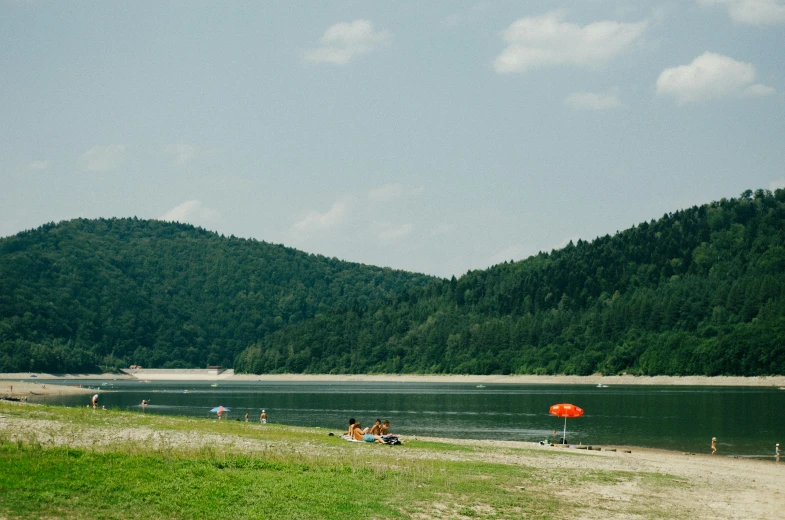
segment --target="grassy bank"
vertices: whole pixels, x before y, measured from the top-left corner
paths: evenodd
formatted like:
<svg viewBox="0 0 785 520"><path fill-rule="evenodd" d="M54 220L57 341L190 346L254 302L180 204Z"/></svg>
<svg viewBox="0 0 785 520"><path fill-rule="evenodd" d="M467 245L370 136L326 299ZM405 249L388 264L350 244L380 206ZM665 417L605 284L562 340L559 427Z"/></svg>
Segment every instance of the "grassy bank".
<svg viewBox="0 0 785 520"><path fill-rule="evenodd" d="M571 450L482 442L469 443L405 439L402 447L349 443L329 435L327 430L119 412L30 405L0 405L0 494L0 517L45 518L344 518L348 515L370 518L571 518L583 517L696 518L688 501L683 504L675 490L699 486L703 483L629 464L618 453L604 457ZM627 496L635 500L613 498Z"/></svg>

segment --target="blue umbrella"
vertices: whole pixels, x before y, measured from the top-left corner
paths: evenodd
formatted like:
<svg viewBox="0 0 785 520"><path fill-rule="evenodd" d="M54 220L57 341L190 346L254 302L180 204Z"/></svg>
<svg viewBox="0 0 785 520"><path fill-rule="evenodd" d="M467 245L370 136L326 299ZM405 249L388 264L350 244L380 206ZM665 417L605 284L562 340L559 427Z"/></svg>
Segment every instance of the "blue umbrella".
<svg viewBox="0 0 785 520"><path fill-rule="evenodd" d="M227 411L226 412L230 411L230 409L222 406L218 406L210 410L210 412L219 412L219 411L223 412Z"/></svg>

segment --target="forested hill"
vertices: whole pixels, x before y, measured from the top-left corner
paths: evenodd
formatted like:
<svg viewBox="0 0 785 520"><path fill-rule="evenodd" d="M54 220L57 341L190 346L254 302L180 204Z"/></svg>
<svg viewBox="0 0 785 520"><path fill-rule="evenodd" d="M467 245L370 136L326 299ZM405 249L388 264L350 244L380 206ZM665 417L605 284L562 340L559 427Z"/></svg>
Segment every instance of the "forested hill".
<svg viewBox="0 0 785 520"><path fill-rule="evenodd" d="M0 372L35 371L90 371L139 364L150 367L202 367L213 363L231 367L238 353L286 325L314 317L318 313L344 308L365 308L407 290L423 286L434 278L422 275L340 261L258 241L223 237L190 225L134 219L75 220L48 225L0 240Z"/></svg>
<svg viewBox="0 0 785 520"><path fill-rule="evenodd" d="M448 280L339 261L257 241L225 237L187 225L132 219L77 220L49 225L0 240L0 372L33 371L89 371L139 364L149 367L203 367L210 363L236 367L237 371L348 373L379 372L436 373L597 373L744 375L785 374L785 190L763 191L679 211L610 236L606 236Z"/></svg>
<svg viewBox="0 0 785 520"><path fill-rule="evenodd" d="M435 281L424 287L414 287L379 305L337 309L282 328L244 351L235 364L237 369L252 372L295 371L469 373L482 374L533 373L589 374L594 373L745 375L785 374L785 190L746 192L740 197L682 210L620 232L513 263L506 263L486 270L467 273L459 279Z"/></svg>

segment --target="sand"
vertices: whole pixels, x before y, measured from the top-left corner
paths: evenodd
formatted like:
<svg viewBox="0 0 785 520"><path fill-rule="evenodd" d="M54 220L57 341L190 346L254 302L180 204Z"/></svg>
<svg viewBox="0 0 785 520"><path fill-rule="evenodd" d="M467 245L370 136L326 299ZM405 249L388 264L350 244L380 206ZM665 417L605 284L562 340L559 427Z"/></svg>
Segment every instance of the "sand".
<svg viewBox="0 0 785 520"><path fill-rule="evenodd" d="M34 396L61 395L74 395L95 393L95 391L88 388L80 388L78 385L52 384L48 382L44 383L35 383L14 381L0 380L0 397L5 397L20 398Z"/></svg>
<svg viewBox="0 0 785 520"><path fill-rule="evenodd" d="M618 376L516 375L422 375L373 374L345 375L310 374L236 374L230 369L218 375L208 375L205 370L184 371L142 370L132 375L122 374L74 374L56 375L41 373L36 374L39 379L97 380L130 379L165 381L228 381L295 382L373 382L396 383L437 383L490 384L600 385L714 386L779 387L785 388L785 376L742 377L738 376L642 376L622 375ZM0 380L29 380L31 373L0 373Z"/></svg>
<svg viewBox="0 0 785 520"><path fill-rule="evenodd" d="M363 453L376 454L378 463L393 463L397 460L455 460L515 465L533 476L526 487L532 490L543 489L584 505L576 518L589 519L650 518L655 517L701 519L785 519L782 506L785 493L781 488L785 477L785 462L738 459L700 454L696 455L631 447L631 453L603 451L589 451L509 441L434 439L402 436L403 449L347 444L320 446L317 456L353 457L361 448ZM198 430L158 429L111 421L85 428L78 425L54 420L29 418L19 413L0 418L0 433L11 440L36 441L46 445L65 445L101 451L114 444L126 443L160 449L209 447L221 451L246 454L257 453L272 456L278 451L302 453L305 458L310 444L287 440L266 439L256 425L249 425L248 435L203 432ZM406 449L407 442L415 438L471 446L470 451ZM627 479L591 479L577 485L569 480L570 471L577 469L600 475L604 472L627 472ZM659 476L668 482L663 486L651 486L651 479ZM324 429L292 428L325 433ZM439 513L422 518L442 518ZM518 491L511 486L511 494Z"/></svg>

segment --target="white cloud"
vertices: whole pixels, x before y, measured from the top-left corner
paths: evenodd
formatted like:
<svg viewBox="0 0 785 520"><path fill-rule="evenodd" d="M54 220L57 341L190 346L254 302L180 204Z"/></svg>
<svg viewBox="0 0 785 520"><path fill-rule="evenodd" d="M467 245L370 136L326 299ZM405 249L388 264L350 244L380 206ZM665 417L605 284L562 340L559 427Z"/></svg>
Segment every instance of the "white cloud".
<svg viewBox="0 0 785 520"><path fill-rule="evenodd" d="M194 144L183 141L165 146L165 152L174 156L176 164L182 166L188 163L195 157L199 150Z"/></svg>
<svg viewBox="0 0 785 520"><path fill-rule="evenodd" d="M205 207L200 200L189 200L178 205L159 218L159 220L166 221L184 222L201 221L213 221L220 218L220 213L213 209Z"/></svg>
<svg viewBox="0 0 785 520"><path fill-rule="evenodd" d="M689 64L666 69L659 75L656 84L656 90L658 94L673 96L679 104L733 96L752 95L765 95L775 92L773 88L758 84L753 84L756 77L756 69L752 64L737 61L729 57L714 53L706 52Z"/></svg>
<svg viewBox="0 0 785 520"><path fill-rule="evenodd" d="M400 197L403 193L403 186L398 183L390 183L369 191L368 196L372 201L380 202L392 200Z"/></svg>
<svg viewBox="0 0 785 520"><path fill-rule="evenodd" d="M381 223L380 225L383 229L378 234L379 240L386 243L398 242L399 241L411 233L414 229L414 225L410 223L399 225L393 225L389 223Z"/></svg>
<svg viewBox="0 0 785 520"><path fill-rule="evenodd" d="M80 158L80 162L85 170L99 172L114 170L122 163L126 156L126 146L118 144L103 146L94 146L83 153Z"/></svg>
<svg viewBox="0 0 785 520"><path fill-rule="evenodd" d="M531 249L521 244L516 244L507 247L493 254L488 260L488 265L496 265L508 260L521 260L527 258L533 254L534 254Z"/></svg>
<svg viewBox="0 0 785 520"><path fill-rule="evenodd" d="M625 23L608 20L591 23L582 27L576 24L563 22L564 15L563 11L553 11L540 16L521 18L504 31L503 36L508 45L494 61L494 68L498 74L522 72L537 68L558 65L573 65L585 67L597 67L603 65L622 52L642 42L647 26L647 22Z"/></svg>
<svg viewBox="0 0 785 520"><path fill-rule="evenodd" d="M564 104L575 110L586 110L597 111L615 108L622 106L621 102L615 94L600 94L588 92L575 92L568 95L564 100Z"/></svg>
<svg viewBox="0 0 785 520"><path fill-rule="evenodd" d="M325 230L332 228L340 224L344 220L346 213L346 204L341 201L336 201L326 213L320 213L316 211L310 211L307 215L292 226L292 231L299 233L307 233Z"/></svg>
<svg viewBox="0 0 785 520"><path fill-rule="evenodd" d="M761 84L754 84L747 87L742 91L742 95L751 97L766 96L774 93L775 89L769 86Z"/></svg>
<svg viewBox="0 0 785 520"><path fill-rule="evenodd" d="M455 226L451 224L441 224L434 227L431 231L431 236L435 236L447 234L453 231Z"/></svg>
<svg viewBox="0 0 785 520"><path fill-rule="evenodd" d="M372 21L359 19L351 22L344 22L338 23L328 28L320 40L322 45L319 47L307 50L304 55L304 61L312 63L330 63L340 65L346 65L355 57L373 52L379 45L390 42L392 36L389 31L374 31Z"/></svg>
<svg viewBox="0 0 785 520"><path fill-rule="evenodd" d="M770 182L769 189L772 191L785 188L785 177Z"/></svg>
<svg viewBox="0 0 785 520"><path fill-rule="evenodd" d="M772 25L785 23L785 0L698 0L700 4L707 6L726 6L730 17L735 22L750 25Z"/></svg>
<svg viewBox="0 0 785 520"><path fill-rule="evenodd" d="M42 171L48 169L50 163L49 160L38 160L30 163L25 167L29 171Z"/></svg>

